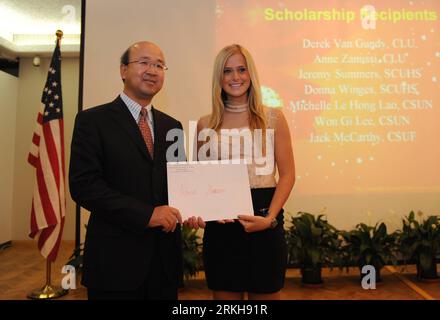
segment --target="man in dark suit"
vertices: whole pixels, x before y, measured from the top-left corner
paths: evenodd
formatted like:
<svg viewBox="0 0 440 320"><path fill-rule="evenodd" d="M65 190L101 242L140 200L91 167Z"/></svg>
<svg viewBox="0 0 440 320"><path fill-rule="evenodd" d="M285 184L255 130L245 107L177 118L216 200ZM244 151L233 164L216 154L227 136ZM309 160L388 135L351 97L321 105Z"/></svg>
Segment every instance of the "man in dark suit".
<svg viewBox="0 0 440 320"><path fill-rule="evenodd" d="M178 210L168 206L166 163L166 150L176 141L167 141L166 136L169 130L182 129L181 123L151 106L152 99L162 88L166 67L164 55L158 46L150 42L139 42L129 47L121 57L120 72L124 85L123 92L112 102L79 112L77 116L72 140L69 179L71 196L78 204L91 212L87 228L84 255L84 271L81 283L88 288L88 299L177 299L177 289L182 265L180 225L182 221ZM184 152L178 153L173 154L178 160L185 160Z"/></svg>

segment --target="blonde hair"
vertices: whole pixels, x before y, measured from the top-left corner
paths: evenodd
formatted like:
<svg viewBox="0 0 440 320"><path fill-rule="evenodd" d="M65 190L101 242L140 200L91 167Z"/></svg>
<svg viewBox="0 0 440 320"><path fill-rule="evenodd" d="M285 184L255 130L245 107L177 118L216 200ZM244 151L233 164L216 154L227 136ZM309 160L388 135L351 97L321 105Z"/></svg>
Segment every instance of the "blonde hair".
<svg viewBox="0 0 440 320"><path fill-rule="evenodd" d="M233 44L222 48L215 58L212 82L212 112L210 116L208 127L215 130L219 130L222 124L226 98L222 88L222 83L225 65L228 59L233 55L238 53L242 55L246 62L251 81L248 91L249 112L250 110L249 121L250 129L266 129L267 122L263 104L262 103L262 96L257 71L253 60L249 52L243 47L237 44Z"/></svg>

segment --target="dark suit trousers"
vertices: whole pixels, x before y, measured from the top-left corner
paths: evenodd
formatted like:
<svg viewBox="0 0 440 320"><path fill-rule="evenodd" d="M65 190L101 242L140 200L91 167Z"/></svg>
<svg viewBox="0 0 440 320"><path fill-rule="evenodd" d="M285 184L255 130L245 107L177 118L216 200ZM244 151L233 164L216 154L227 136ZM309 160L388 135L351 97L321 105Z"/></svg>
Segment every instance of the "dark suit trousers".
<svg viewBox="0 0 440 320"><path fill-rule="evenodd" d="M91 288L87 290L89 300L177 300L177 295L178 289L176 284L171 284L164 270L160 255L156 250L151 263L149 274L138 289L134 291L104 291Z"/></svg>

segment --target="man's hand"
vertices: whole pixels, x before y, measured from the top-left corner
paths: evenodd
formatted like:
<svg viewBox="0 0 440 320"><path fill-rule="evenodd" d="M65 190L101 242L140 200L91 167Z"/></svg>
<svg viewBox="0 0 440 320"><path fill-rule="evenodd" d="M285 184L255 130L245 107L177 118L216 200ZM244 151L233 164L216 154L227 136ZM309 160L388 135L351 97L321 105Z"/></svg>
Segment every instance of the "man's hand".
<svg viewBox="0 0 440 320"><path fill-rule="evenodd" d="M174 232L176 227L177 222L182 223L182 219L179 211L175 208L169 206L163 205L165 206L161 206L155 207L152 215L149 222L148 227L157 227L162 226L164 232Z"/></svg>
<svg viewBox="0 0 440 320"><path fill-rule="evenodd" d="M205 221L200 217L197 218L193 216L184 221L184 224L193 229L196 229L200 228L204 229L206 225Z"/></svg>

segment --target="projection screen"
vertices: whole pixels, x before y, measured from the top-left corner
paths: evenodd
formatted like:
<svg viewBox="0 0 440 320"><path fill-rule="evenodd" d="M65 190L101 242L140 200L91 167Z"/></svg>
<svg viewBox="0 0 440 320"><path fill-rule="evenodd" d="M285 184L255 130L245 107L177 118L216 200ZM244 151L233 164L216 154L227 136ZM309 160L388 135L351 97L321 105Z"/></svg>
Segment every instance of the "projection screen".
<svg viewBox="0 0 440 320"><path fill-rule="evenodd" d="M212 67L215 54L224 46L234 43L242 44L251 52L257 64L265 105L282 109L291 129L296 167L296 184L285 206L286 211L293 215L300 211L326 214L335 227L347 229L360 222L373 223L384 220L391 230L400 226L402 217L412 210L433 214L440 214L440 108L440 2L435 0L339 1L174 0L142 1L95 0L86 2L85 8L83 78L83 109L110 101L122 91L122 82L119 75L119 57L128 46L139 40L152 40L163 49L168 67L164 88L153 102L154 106L183 122L187 138L192 140L189 123L210 112Z"/></svg>

